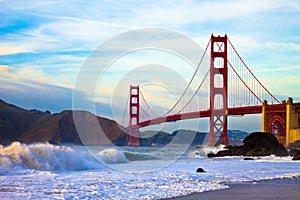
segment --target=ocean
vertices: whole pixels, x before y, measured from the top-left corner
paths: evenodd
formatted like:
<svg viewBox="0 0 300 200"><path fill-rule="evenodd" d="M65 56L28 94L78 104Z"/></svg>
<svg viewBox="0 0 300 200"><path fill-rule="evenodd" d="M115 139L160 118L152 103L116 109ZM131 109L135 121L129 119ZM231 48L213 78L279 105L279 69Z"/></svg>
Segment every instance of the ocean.
<svg viewBox="0 0 300 200"><path fill-rule="evenodd" d="M254 157L254 160L245 160L241 157L207 158L206 154L210 152L216 153L224 147L205 147L197 149L193 147L115 147L100 147L94 146L90 147L66 145L62 146L57 146L49 144L37 144L27 145L16 142L6 147L0 145L0 199L128 199L162 199L185 195L198 192L227 189L229 183L251 182L262 180L269 180L279 178L291 178L300 176L300 161L292 161L292 157L277 157L273 156L261 157ZM197 173L196 168L203 168L206 173Z"/></svg>

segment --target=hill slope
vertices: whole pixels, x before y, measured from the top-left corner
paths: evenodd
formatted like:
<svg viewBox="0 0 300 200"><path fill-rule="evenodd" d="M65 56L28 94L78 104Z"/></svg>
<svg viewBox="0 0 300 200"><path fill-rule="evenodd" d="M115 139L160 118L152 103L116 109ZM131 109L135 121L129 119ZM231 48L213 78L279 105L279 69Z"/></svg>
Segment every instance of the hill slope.
<svg viewBox="0 0 300 200"><path fill-rule="evenodd" d="M7 103L1 100L0 101L0 144L8 144L14 141L19 141L24 143L47 142L56 144L65 143L72 143L83 144L82 143L89 145L107 145L111 143L111 140L114 144L123 145L127 143L127 137L124 132L124 128L112 120L96 116L89 112L83 111L66 111L56 114L51 114L48 112L43 112L35 110L26 110ZM80 138L74 123L73 115L76 115L77 122L77 126L80 130ZM102 129L99 132L99 128L95 128L99 123Z"/></svg>

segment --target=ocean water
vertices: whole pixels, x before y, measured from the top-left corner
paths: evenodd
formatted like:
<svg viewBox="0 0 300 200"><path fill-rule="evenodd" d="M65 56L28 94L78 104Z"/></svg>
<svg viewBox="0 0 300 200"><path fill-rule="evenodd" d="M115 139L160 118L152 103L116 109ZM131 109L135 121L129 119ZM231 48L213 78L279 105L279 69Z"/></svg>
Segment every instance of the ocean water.
<svg viewBox="0 0 300 200"><path fill-rule="evenodd" d="M292 161L292 157L278 157L272 156L255 158L251 161L246 161L241 157L207 158L206 154L210 152L218 152L222 147L214 148L204 147L200 149L181 147L103 147L61 146L56 146L49 144L43 144L27 145L16 142L7 147L0 146L0 199L127 199L161 199L185 195L197 192L203 192L228 188L227 183L266 180L278 178L290 178L300 176L300 162ZM206 173L196 173L196 169L200 167L204 169Z"/></svg>

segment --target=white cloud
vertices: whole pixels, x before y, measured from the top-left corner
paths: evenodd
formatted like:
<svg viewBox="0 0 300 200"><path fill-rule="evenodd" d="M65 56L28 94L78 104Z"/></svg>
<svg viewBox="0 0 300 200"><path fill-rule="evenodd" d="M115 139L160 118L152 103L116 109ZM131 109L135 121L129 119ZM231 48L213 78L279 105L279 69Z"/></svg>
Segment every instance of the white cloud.
<svg viewBox="0 0 300 200"><path fill-rule="evenodd" d="M1 43L3 47L3 52L0 52L3 55L14 54L18 53L31 52L39 52L47 50L57 50L57 46L62 46L61 42L63 41L62 39L60 42L59 38L52 37L47 35L40 34L35 30L29 30L25 32L20 34L10 34L6 35L4 39L2 39Z"/></svg>
<svg viewBox="0 0 300 200"><path fill-rule="evenodd" d="M41 10L45 11L52 8L52 9L55 8L60 1L51 0L37 1L39 0L25 1L25 2L21 0L21 1L16 0L14 1L10 1L5 0L1 1L6 4L5 5L6 8L11 10L26 11L33 9L39 8Z"/></svg>
<svg viewBox="0 0 300 200"><path fill-rule="evenodd" d="M291 70L299 70L300 68L300 66L287 66L287 67L271 68L267 69L263 69L255 70L256 74L258 72L271 72L282 71L286 71L284 72Z"/></svg>
<svg viewBox="0 0 300 200"><path fill-rule="evenodd" d="M244 54L245 55L251 54L252 53L263 48L263 46L257 38L249 36L235 35L228 35L228 37L232 44L241 56Z"/></svg>
<svg viewBox="0 0 300 200"><path fill-rule="evenodd" d="M272 11L286 6L285 2L280 1L268 0L262 1L258 0L254 1L241 1L234 0L230 1L212 1L208 2L190 1L184 1L176 2L172 1L152 3L144 6L143 9L136 9L136 22L146 22L146 24L153 25L178 24L186 24L199 23L209 21L221 21L246 17L252 15L264 12Z"/></svg>
<svg viewBox="0 0 300 200"><path fill-rule="evenodd" d="M62 3L59 1L48 1L41 3L37 1L24 3L18 2L8 3L10 10L18 9L24 11L33 11L37 16L46 17L49 21L45 23L37 29L32 29L14 37L21 46L25 46L28 49L34 51L77 48L86 49L92 49L104 41L124 31L134 29L141 27L153 27L171 28L180 31L184 31L188 34L192 31L182 27L183 25L213 21L221 21L233 19L234 20L264 12L272 11L290 6L281 1L270 1L272 0L250 2L233 0L224 2L223 1L201 2L196 1L174 2L147 2L137 3L95 2L89 3L81 8L83 4L81 1L73 2L64 1L64 5L70 5L66 7L65 12L61 12L60 7L56 5ZM237 36L239 42L249 46L260 45L252 38L248 39L241 36ZM85 14L85 11L89 11L89 15ZM117 11L117 13L110 13L110 12ZM54 10L52 13L50 7ZM210 37L207 34L206 38Z"/></svg>
<svg viewBox="0 0 300 200"><path fill-rule="evenodd" d="M297 11L299 11L300 9L300 2L299 1L291 0L287 0L285 3L290 7Z"/></svg>
<svg viewBox="0 0 300 200"><path fill-rule="evenodd" d="M126 30L135 29L139 27L153 27L157 26L165 28L175 28L178 30L186 31L180 26L183 25L213 21L222 21L232 19L238 19L263 12L272 11L287 6L284 2L271 0L250 2L233 0L224 2L215 1L209 2L188 1L182 2L154 2L150 3L146 2L140 3L122 3L92 2L82 8L80 6L84 3L80 1L74 2L65 1L64 4L68 5L63 13L58 5L62 3L59 1L47 1L42 3L38 1L30 2L18 2L7 3L10 9L16 11L20 10L25 11L33 11L37 16L46 17L50 21L45 23L37 29L30 30L19 36L19 42L26 45L30 49L36 50L39 49L49 49L66 47L70 48L75 46L83 48L92 48L105 40L110 38ZM108 13L112 10L119 13ZM90 15L85 14L85 11L89 11Z"/></svg>
<svg viewBox="0 0 300 200"><path fill-rule="evenodd" d="M125 29L124 27L96 21L97 20L86 20L71 18L66 18L68 19L61 20L57 22L53 22L49 24L44 25L38 30L38 34L49 35L55 38L60 38L66 41L73 41L88 42L88 44L95 42L97 44L105 39L107 39L111 36L117 33L116 29Z"/></svg>
<svg viewBox="0 0 300 200"><path fill-rule="evenodd" d="M300 44L295 43L291 42L268 42L265 44L267 47L274 48L282 48L292 50L300 50Z"/></svg>
<svg viewBox="0 0 300 200"><path fill-rule="evenodd" d="M57 52L65 50L71 51L75 49L80 50L90 50L96 48L100 44L106 40L111 38L116 35L126 30L128 30L133 27L123 27L122 25L112 24L94 20L85 20L73 18L64 18L58 21L49 22L35 29L30 29L22 33L16 34L11 34L6 36L6 38L14 38L14 40L2 40L0 46L0 54L5 55L9 54L13 54L23 52L35 52L52 51Z"/></svg>

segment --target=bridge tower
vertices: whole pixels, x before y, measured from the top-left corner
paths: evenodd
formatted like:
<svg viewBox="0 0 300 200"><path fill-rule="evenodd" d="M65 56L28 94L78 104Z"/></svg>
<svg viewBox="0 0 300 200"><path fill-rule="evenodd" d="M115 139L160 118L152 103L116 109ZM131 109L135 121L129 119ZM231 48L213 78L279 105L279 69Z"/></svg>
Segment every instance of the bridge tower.
<svg viewBox="0 0 300 200"><path fill-rule="evenodd" d="M227 127L227 100L228 100L227 96L228 90L227 91L228 79L227 56L227 34L223 37L219 36L215 37L216 36L211 35L211 49L210 72L210 109L211 113L210 118L210 131L208 143L209 145L213 145L217 142L225 144L229 143L228 142Z"/></svg>
<svg viewBox="0 0 300 200"><path fill-rule="evenodd" d="M263 102L262 109L262 132L269 132L276 136L279 141L286 146L300 139L300 104L296 103L297 104L293 103L293 99L289 98L287 101L283 101L281 104L273 105L268 105L266 100Z"/></svg>
<svg viewBox="0 0 300 200"><path fill-rule="evenodd" d="M130 116L129 123L129 127L128 145L131 146L140 146L139 131L140 130L136 127L133 127L133 125L138 125L139 123L139 106L140 108L139 101L139 86L130 86L130 93L129 114L129 118Z"/></svg>

